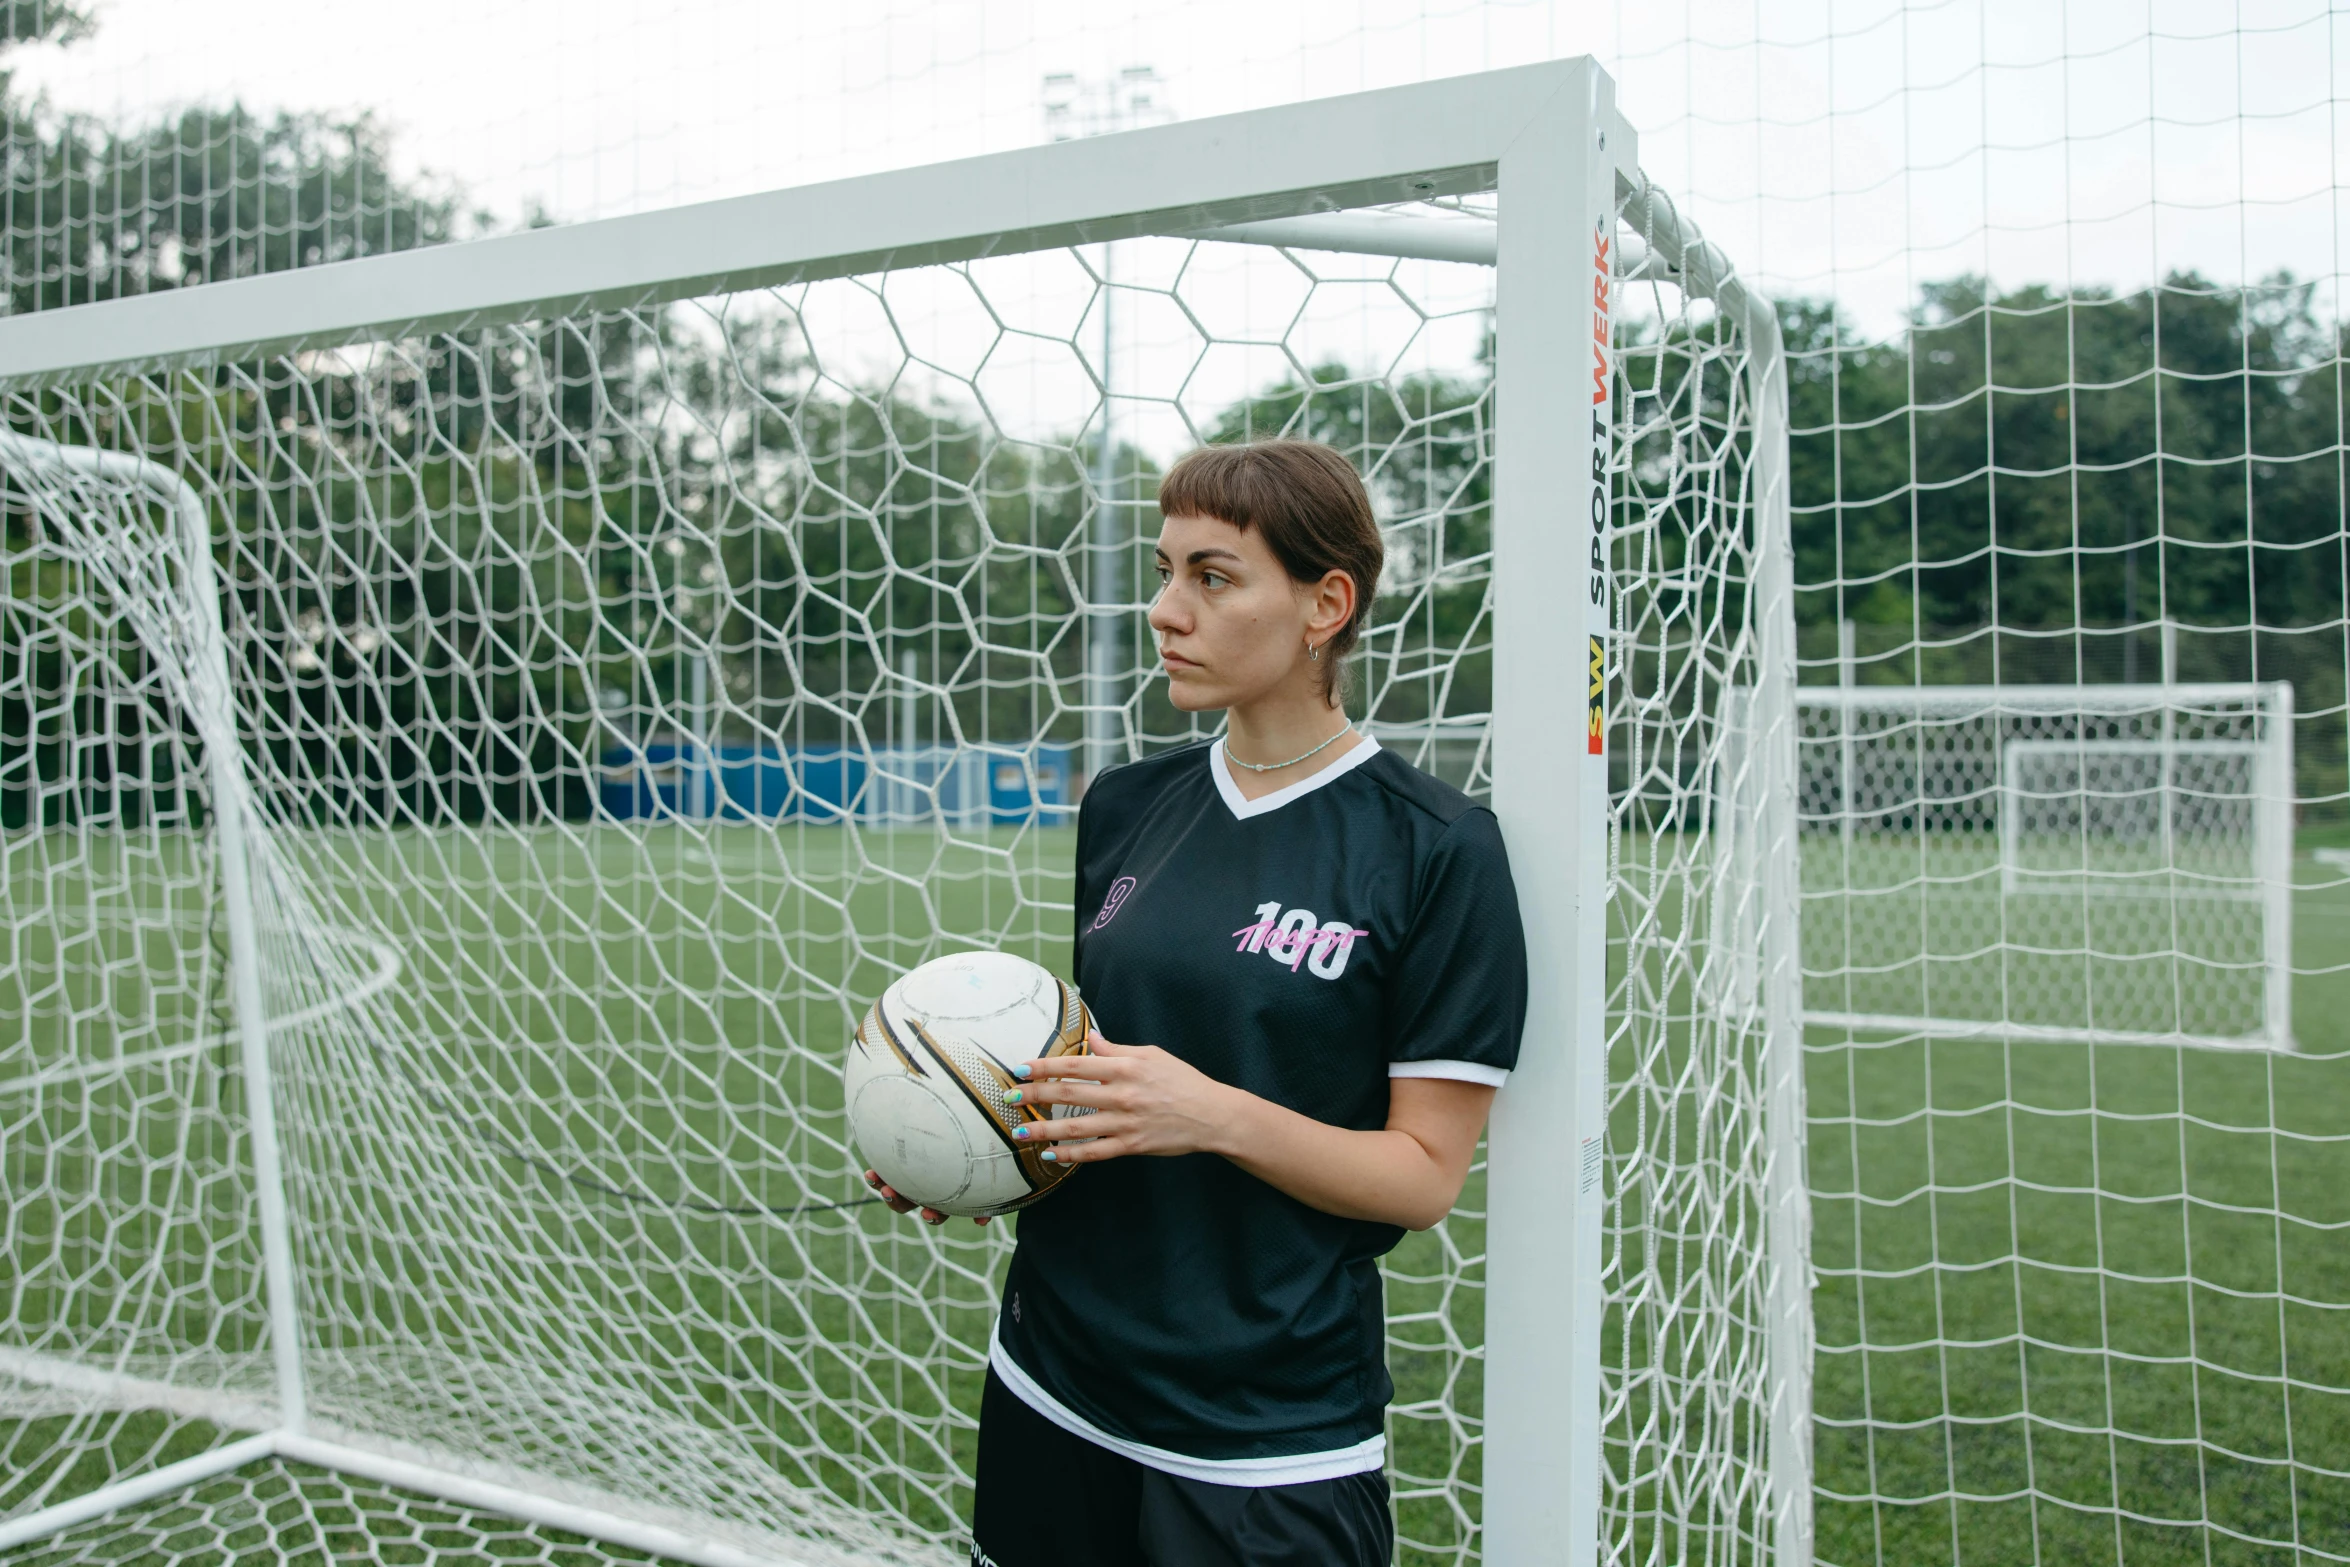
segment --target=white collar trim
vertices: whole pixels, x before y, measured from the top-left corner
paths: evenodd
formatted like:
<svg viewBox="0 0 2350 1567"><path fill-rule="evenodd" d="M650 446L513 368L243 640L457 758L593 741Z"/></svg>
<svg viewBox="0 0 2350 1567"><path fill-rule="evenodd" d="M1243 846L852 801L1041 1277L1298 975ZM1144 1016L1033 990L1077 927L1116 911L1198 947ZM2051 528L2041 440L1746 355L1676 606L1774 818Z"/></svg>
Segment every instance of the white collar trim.
<svg viewBox="0 0 2350 1567"><path fill-rule="evenodd" d="M1364 734L1359 743L1335 761L1308 777L1255 800L1246 799L1235 782L1227 758L1225 740L1220 736L1211 748L1208 766L1222 799L1236 819L1244 820L1271 812L1339 778L1371 758L1381 749L1375 738Z"/></svg>

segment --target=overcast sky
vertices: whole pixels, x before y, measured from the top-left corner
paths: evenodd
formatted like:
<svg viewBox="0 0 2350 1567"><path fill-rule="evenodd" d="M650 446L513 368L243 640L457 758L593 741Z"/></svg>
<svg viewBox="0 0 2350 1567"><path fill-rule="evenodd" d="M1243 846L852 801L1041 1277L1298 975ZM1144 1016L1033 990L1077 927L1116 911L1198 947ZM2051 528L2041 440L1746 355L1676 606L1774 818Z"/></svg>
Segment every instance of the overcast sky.
<svg viewBox="0 0 2350 1567"><path fill-rule="evenodd" d="M1584 0L406 0L99 0L99 33L76 46L21 54L19 80L63 106L132 119L198 100L378 114L393 130L402 162L449 178L508 219L531 203L571 220L1028 144L1041 139L1044 74L1155 66L1170 106L1186 118L1590 51L1612 65L1652 176L1687 197L1708 228L1768 289L1834 296L1871 325L1891 324L1922 280L1976 271L2000 280L2127 285L2188 267L2225 280L2279 269L2329 279L2342 272L2342 172L2350 163L2350 27L2319 0L2094 0L1687 0L1675 5Z"/></svg>

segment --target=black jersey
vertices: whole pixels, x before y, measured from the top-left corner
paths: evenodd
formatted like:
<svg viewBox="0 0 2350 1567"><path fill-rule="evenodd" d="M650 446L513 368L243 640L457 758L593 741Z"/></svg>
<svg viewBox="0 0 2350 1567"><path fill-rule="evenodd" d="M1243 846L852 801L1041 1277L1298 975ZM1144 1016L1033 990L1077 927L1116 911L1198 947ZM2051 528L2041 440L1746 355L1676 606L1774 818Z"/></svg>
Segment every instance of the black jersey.
<svg viewBox="0 0 2350 1567"><path fill-rule="evenodd" d="M1215 1078L1332 1125L1369 1131L1386 1125L1391 1076L1448 1077L1499 1086L1517 1059L1527 991L1523 928L1497 824L1491 812L1366 740L1315 776L1252 803L1238 793L1218 741L1104 772L1083 797L1077 845L1074 976L1108 1039L1165 1048ZM1313 1210L1214 1154L1133 1156L1083 1168L1048 1199L1022 1213L991 1361L1011 1391L1054 1423L1168 1473L1229 1484L1286 1485L1375 1469L1384 1464L1385 1324L1378 1260L1403 1232Z"/></svg>

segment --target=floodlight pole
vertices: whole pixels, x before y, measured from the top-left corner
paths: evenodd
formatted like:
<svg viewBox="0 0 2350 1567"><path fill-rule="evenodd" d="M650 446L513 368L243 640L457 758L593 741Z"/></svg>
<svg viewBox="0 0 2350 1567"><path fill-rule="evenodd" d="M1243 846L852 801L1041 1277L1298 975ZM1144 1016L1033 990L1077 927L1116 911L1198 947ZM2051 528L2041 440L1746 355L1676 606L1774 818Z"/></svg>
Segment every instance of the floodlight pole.
<svg viewBox="0 0 2350 1567"><path fill-rule="evenodd" d="M1122 646L1124 581L1129 528L1117 499L1117 446L1114 423L1114 245L1106 240L1100 247L1098 295L1101 324L1099 433L1093 484L1095 504L1090 530L1089 617L1086 640L1085 719L1085 770L1088 781L1123 759L1120 685L1128 660ZM1114 133L1170 122L1174 116L1156 97L1161 82L1152 67L1138 64L1108 79L1081 81L1070 73L1049 74L1043 81L1042 103L1048 139L1055 141Z"/></svg>
<svg viewBox="0 0 2350 1567"><path fill-rule="evenodd" d="M1854 748L1852 732L1853 708L1848 701L1839 707L1838 720L1839 754L1839 813L1843 860L1849 877L1855 837ZM1838 686L1848 692L1857 684L1857 626L1851 617L1840 617L1838 621Z"/></svg>
<svg viewBox="0 0 2350 1567"><path fill-rule="evenodd" d="M1114 244L1101 245L1099 296L1101 323L1101 412L1092 533L1087 709L1087 778L1094 778L1118 761L1117 672L1123 662L1119 620L1110 608L1122 598L1121 518L1116 505L1113 356L1114 352Z"/></svg>
<svg viewBox="0 0 2350 1567"><path fill-rule="evenodd" d="M705 649L693 654L691 674L691 720L693 728L692 803L687 814L698 819L716 814L712 803L714 770L710 749L709 694L711 653Z"/></svg>
<svg viewBox="0 0 2350 1567"><path fill-rule="evenodd" d="M674 534L667 540L667 551L677 563L677 576L673 586L673 610L677 629L677 658L687 659L689 667L681 673L672 667L677 684L671 700L683 710L674 726L683 736L677 747L679 771L674 807L676 816L681 822L719 817L719 787L710 710L713 688L717 682L717 619L716 612L699 648L687 648L698 627L694 610L697 601L717 591L708 585L698 590L688 586L684 574L684 537ZM706 561L700 568L706 585L711 581L713 566Z"/></svg>

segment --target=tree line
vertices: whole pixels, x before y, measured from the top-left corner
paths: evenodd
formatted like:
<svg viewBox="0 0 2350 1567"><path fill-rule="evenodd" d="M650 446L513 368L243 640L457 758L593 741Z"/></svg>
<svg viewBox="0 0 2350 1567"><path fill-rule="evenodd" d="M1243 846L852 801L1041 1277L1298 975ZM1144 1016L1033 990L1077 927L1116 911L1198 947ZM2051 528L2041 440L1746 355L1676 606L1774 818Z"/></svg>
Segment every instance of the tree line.
<svg viewBox="0 0 2350 1567"><path fill-rule="evenodd" d="M213 519L245 689L262 694L261 739L288 794L391 820L586 812L607 751L684 721L698 661L720 740L884 744L952 737L1076 739L1100 453L1084 432L1042 443L1006 439L974 405L831 373L783 309L747 301L454 334L364 354L131 382L116 403L20 393L5 415L20 430L177 451L233 513ZM1785 301L1799 617L1806 657L1825 661L1840 619L1858 623L1872 680L2155 678L2159 620L2177 622L2183 678L2291 678L2304 714L2303 793L2342 790L2344 344L2311 285L2282 275L2239 288L2182 273L2132 293L1994 287L1967 277L1925 286L1904 332L1869 341L1827 301ZM7 308L30 311L444 242L485 224L449 188L398 178L371 123L193 108L165 125L96 127L0 91ZM1356 706L1397 724L1481 710L1491 689L1482 562L1490 548L1490 358L1457 373L1393 379L1330 363L1261 389L1210 421L1209 440L1285 431L1332 441L1360 462L1397 530L1383 623ZM115 763L69 754L65 645L12 612L0 629L0 822L75 809L44 781ZM71 38L88 20L73 6L0 0L0 47ZM41 601L33 514L5 514L11 601ZM1148 453L1117 451L1113 502L1139 516L1156 471ZM1177 733L1181 718L1146 692L1140 733ZM1119 564L1130 594L1147 567L1131 546Z"/></svg>

